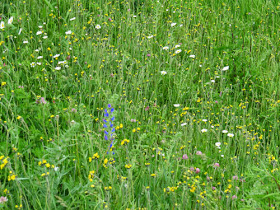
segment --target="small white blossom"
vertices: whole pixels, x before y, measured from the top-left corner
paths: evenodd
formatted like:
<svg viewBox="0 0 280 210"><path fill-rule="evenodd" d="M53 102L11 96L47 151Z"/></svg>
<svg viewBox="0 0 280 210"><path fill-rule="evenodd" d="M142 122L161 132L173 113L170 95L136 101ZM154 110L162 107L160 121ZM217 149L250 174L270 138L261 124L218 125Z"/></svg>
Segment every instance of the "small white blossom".
<svg viewBox="0 0 280 210"><path fill-rule="evenodd" d="M35 34L37 35L41 35L42 33L42 31L39 31Z"/></svg>
<svg viewBox="0 0 280 210"><path fill-rule="evenodd" d="M191 58L195 58L195 55L190 55L189 57Z"/></svg>
<svg viewBox="0 0 280 210"><path fill-rule="evenodd" d="M171 23L171 27L173 27L178 23Z"/></svg>
<svg viewBox="0 0 280 210"><path fill-rule="evenodd" d="M67 35L71 35L72 31L70 30L68 31L66 31L65 34Z"/></svg>
<svg viewBox="0 0 280 210"><path fill-rule="evenodd" d="M175 54L178 54L183 51L180 49L179 49L175 51Z"/></svg>
<svg viewBox="0 0 280 210"><path fill-rule="evenodd" d="M231 133L228 133L227 136L229 137L233 137L235 135Z"/></svg>
<svg viewBox="0 0 280 210"><path fill-rule="evenodd" d="M207 129L202 129L201 132L204 133L208 131Z"/></svg>
<svg viewBox="0 0 280 210"><path fill-rule="evenodd" d="M163 49L164 50L168 50L170 48L168 46L164 46Z"/></svg>
<svg viewBox="0 0 280 210"><path fill-rule="evenodd" d="M5 28L5 24L3 20L2 22L1 20L0 29L4 29Z"/></svg>
<svg viewBox="0 0 280 210"><path fill-rule="evenodd" d="M226 130L222 130L222 134L223 133L225 134L229 132Z"/></svg>
<svg viewBox="0 0 280 210"><path fill-rule="evenodd" d="M47 39L49 37L47 36L43 36L43 39Z"/></svg>
<svg viewBox="0 0 280 210"><path fill-rule="evenodd" d="M76 17L74 17L69 20L72 21L76 19Z"/></svg>
<svg viewBox="0 0 280 210"><path fill-rule="evenodd" d="M97 29L101 29L101 26L99 24L94 27Z"/></svg>
<svg viewBox="0 0 280 210"><path fill-rule="evenodd" d="M37 63L33 62L30 64L33 69L36 65L36 64Z"/></svg>
<svg viewBox="0 0 280 210"><path fill-rule="evenodd" d="M27 40L22 42L25 44L29 43L28 42Z"/></svg>
<svg viewBox="0 0 280 210"><path fill-rule="evenodd" d="M13 20L13 17L12 17L8 20L8 24L12 24Z"/></svg>
<svg viewBox="0 0 280 210"><path fill-rule="evenodd" d="M182 123L181 126L183 126L187 125L187 123Z"/></svg>
<svg viewBox="0 0 280 210"><path fill-rule="evenodd" d="M166 75L168 73L165 71L161 71L161 75Z"/></svg>
<svg viewBox="0 0 280 210"><path fill-rule="evenodd" d="M174 104L174 107L180 107L180 104Z"/></svg>
<svg viewBox="0 0 280 210"><path fill-rule="evenodd" d="M222 71L226 71L229 70L229 66L224 66L226 67L223 67Z"/></svg>
<svg viewBox="0 0 280 210"><path fill-rule="evenodd" d="M38 56L37 59L42 59L44 57L42 56Z"/></svg>
<svg viewBox="0 0 280 210"><path fill-rule="evenodd" d="M54 68L57 70L61 70L61 67L57 66L59 67Z"/></svg>
<svg viewBox="0 0 280 210"><path fill-rule="evenodd" d="M154 37L152 34L151 36L147 36L148 39L150 39Z"/></svg>

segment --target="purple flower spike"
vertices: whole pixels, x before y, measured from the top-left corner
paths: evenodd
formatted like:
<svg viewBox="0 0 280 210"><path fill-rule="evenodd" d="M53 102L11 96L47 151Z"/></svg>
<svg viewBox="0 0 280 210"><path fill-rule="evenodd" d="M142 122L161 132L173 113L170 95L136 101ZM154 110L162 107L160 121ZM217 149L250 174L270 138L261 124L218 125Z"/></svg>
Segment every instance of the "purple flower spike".
<svg viewBox="0 0 280 210"><path fill-rule="evenodd" d="M108 140L108 138L105 134L105 138L104 136L105 140Z"/></svg>
<svg viewBox="0 0 280 210"><path fill-rule="evenodd" d="M111 104L108 104L108 108L111 108Z"/></svg>

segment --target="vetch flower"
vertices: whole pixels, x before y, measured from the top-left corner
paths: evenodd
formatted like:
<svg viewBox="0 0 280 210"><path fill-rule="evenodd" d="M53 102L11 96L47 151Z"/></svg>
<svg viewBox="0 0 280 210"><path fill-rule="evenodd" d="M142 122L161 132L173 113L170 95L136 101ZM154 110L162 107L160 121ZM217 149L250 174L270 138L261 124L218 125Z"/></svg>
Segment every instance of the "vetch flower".
<svg viewBox="0 0 280 210"><path fill-rule="evenodd" d="M184 154L182 158L183 159L185 160L189 158L188 157L187 154Z"/></svg>

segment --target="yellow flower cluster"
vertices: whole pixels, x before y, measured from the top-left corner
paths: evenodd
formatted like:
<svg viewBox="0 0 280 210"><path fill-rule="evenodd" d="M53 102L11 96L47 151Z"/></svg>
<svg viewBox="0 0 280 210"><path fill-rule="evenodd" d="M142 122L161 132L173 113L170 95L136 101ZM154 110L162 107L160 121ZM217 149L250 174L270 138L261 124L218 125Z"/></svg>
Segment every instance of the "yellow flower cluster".
<svg viewBox="0 0 280 210"><path fill-rule="evenodd" d="M1 162L0 166L0 170L2 170L8 163L8 157L5 158L5 156L0 156L0 164Z"/></svg>

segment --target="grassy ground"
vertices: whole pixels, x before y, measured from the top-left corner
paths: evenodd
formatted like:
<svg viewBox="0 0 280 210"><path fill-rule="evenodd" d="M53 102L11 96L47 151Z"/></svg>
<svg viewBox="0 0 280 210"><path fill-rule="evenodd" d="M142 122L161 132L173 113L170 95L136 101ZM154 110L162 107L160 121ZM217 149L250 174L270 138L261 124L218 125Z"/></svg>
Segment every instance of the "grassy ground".
<svg viewBox="0 0 280 210"><path fill-rule="evenodd" d="M279 71L280 3L276 0L267 1L261 0L218 1L210 0L162 0L158 1L144 0L122 1L110 0L1 0L0 5L0 153L0 208L9 209L206 209L280 209L279 143L280 77Z"/></svg>

